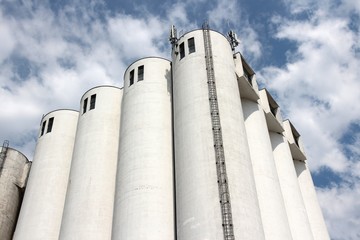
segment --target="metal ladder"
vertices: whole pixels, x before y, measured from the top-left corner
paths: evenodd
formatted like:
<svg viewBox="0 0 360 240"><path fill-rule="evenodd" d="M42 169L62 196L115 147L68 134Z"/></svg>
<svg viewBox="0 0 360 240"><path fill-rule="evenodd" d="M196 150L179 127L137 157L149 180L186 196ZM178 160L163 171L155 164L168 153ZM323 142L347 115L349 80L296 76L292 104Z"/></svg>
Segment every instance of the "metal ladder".
<svg viewBox="0 0 360 240"><path fill-rule="evenodd" d="M228 184L224 152L222 134L218 104L215 80L212 52L210 34L209 25L206 23L204 23L203 28L203 32L207 77L210 110L211 116L214 145L215 154L216 160L217 178L220 201L222 218L222 224L224 236L224 240L234 240L235 238L233 228L233 224L231 206Z"/></svg>
<svg viewBox="0 0 360 240"><path fill-rule="evenodd" d="M7 140L6 139L3 143L3 144L0 154L0 174L1 174L5 160L7 153L7 152L9 145L9 141Z"/></svg>

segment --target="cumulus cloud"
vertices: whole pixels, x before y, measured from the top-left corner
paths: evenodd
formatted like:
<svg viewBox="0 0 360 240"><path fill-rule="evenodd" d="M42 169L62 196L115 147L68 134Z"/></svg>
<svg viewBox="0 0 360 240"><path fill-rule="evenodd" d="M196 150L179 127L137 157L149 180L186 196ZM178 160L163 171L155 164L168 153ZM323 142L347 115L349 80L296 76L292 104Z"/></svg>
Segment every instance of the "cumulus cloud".
<svg viewBox="0 0 360 240"><path fill-rule="evenodd" d="M169 57L168 29L171 23L183 32L200 27L204 20L208 18L211 27L225 33L230 29L235 30L241 42L238 48L251 63L261 59L264 49L258 33L251 25L249 16L241 10L239 1L233 0L189 0L166 3L161 16L142 5L137 11L137 16L124 12L111 12L103 1L97 0L72 2L62 6L53 6L58 3L35 0L14 3L7 0L0 2L0 110L0 140L9 139L12 147L19 149L31 159L33 153L42 114L60 108L78 109L80 96L91 87L106 84L121 86L124 70L135 59L152 55ZM311 169L319 172L325 166L340 176L343 182L318 190L319 197L330 232L334 239L357 239L359 220L358 208L360 167L359 160L360 130L353 134L352 140L343 141L346 132L353 131L352 126L360 126L360 104L360 92L360 36L358 22L360 18L360 1L340 0L302 0L296 1L282 0L293 16L273 16L272 21L275 40L291 42L295 47L288 51L286 64L280 68L268 64L257 72L258 77L274 94L286 117L290 118L303 137Z"/></svg>
<svg viewBox="0 0 360 240"><path fill-rule="evenodd" d="M357 182L355 186L350 186L346 185L333 187L324 189L317 189L318 198L320 202L324 203L331 204L331 205L327 207L323 207L323 214L326 220L327 225L332 239L343 240L353 240L360 239L360 234L358 230L358 226L360 225L360 215L358 211L354 211L354 209L360 209L360 205L359 201L360 195L360 187Z"/></svg>
<svg viewBox="0 0 360 240"><path fill-rule="evenodd" d="M333 239L359 239L360 234L357 227L360 223L359 200L360 187L359 182L359 129L352 126L359 126L360 120L360 99L359 90L360 62L359 47L360 37L358 27L354 27L354 19L359 19L358 3L354 1L334 1L326 0L314 1L310 0L294 1L284 0L286 4L294 15L287 17L274 16L272 20L276 30L273 38L290 42L295 45L294 49L287 52L287 62L284 67L266 66L259 72L260 78L272 92L276 95L286 117L290 118L304 139L310 168L319 175L325 167L330 169L342 180L322 189L317 189L319 198L329 230Z"/></svg>
<svg viewBox="0 0 360 240"><path fill-rule="evenodd" d="M352 123L360 120L360 105L353 103L360 100L360 96L357 94L360 84L357 77L360 73L358 67L360 60L356 53L356 44L360 39L348 27L347 20L322 16L318 16L315 12L312 21L288 21L284 19L278 23L278 31L275 37L294 41L298 46L296 51L289 54L289 61L284 68L268 67L264 68L261 73L264 77L267 85L277 93L286 110L286 114L294 120L297 126L305 131L306 142L312 147L327 141L319 152L310 151L309 159L317 159L310 165L314 168L324 165L330 165L335 162L343 161L344 156L339 158L335 151L341 147L338 141L348 126ZM338 171L344 170L346 166L333 166L333 170ZM333 157L323 153L334 152ZM317 134L311 134L314 130Z"/></svg>
<svg viewBox="0 0 360 240"><path fill-rule="evenodd" d="M123 73L127 65L137 58L154 55L159 56L164 56L164 46L167 42L166 35L168 30L163 28L162 20L152 14L146 14L142 17L135 17L121 13L112 16L107 10L101 10L102 1L91 1L86 4L77 3L63 6L54 11L47 2L28 1L20 4L15 8L6 2L1 3L0 14L0 29L3 41L0 47L0 106L2 110L0 121L0 127L1 139L10 139L11 146L23 151L31 160L34 149L38 127L42 115L55 109L62 108L78 109L79 101L82 94L91 87L106 84L121 86Z"/></svg>

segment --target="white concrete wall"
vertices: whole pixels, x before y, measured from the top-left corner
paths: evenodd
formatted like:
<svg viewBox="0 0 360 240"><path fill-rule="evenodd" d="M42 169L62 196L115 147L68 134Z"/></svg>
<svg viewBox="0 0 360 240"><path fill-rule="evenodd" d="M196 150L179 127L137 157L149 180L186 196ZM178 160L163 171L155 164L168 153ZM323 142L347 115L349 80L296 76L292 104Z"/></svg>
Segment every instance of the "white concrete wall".
<svg viewBox="0 0 360 240"><path fill-rule="evenodd" d="M292 235L294 240L313 239L308 217L300 189L293 161L289 147L287 141L281 133L270 132L270 136L273 149L274 157L279 178L280 182L281 189L283 196L290 227Z"/></svg>
<svg viewBox="0 0 360 240"><path fill-rule="evenodd" d="M180 60L173 50L174 112L175 149L177 228L177 236L178 240L217 239L224 239L217 181L216 164L210 110L204 48L203 33L200 29L188 33L179 39L178 45L185 41L185 57ZM264 239L263 234L253 175L241 107L240 98L235 75L235 68L231 49L225 37L217 32L210 31L216 81L226 163L231 200L235 239ZM196 52L188 54L187 39L195 37Z"/></svg>
<svg viewBox="0 0 360 240"><path fill-rule="evenodd" d="M113 232L112 239L143 240L170 240L175 239L174 210L174 191L172 135L171 94L171 76L170 61L164 59L151 57L149 58L141 59L131 64L125 73L120 136L118 169L114 212ZM144 66L144 79L139 82L137 78L138 66ZM134 84L129 87L129 73L134 69Z"/></svg>
<svg viewBox="0 0 360 240"><path fill-rule="evenodd" d="M81 100L81 104L73 156L71 167L69 182L61 228L59 239L75 240L84 239L88 240L95 239L110 239L111 235L114 197L119 136L120 116L120 109L122 93L121 89L109 86L101 86L92 89L85 93ZM96 100L95 109L89 109L91 95L96 94ZM87 111L83 114L83 105L86 98L88 99Z"/></svg>
<svg viewBox="0 0 360 240"><path fill-rule="evenodd" d="M262 89L259 93L261 106L266 115L267 123L276 167L280 183L281 190L283 197L293 240L298 240L307 239L312 240L313 238L308 218L298 182L291 152L287 141L284 136L284 132L282 124L283 120L278 105L266 89ZM271 112L270 105L276 108L275 113Z"/></svg>
<svg viewBox="0 0 360 240"><path fill-rule="evenodd" d="M258 103L245 99L241 99L244 114L246 130L254 173L257 193L265 235L265 239L269 240L292 239L291 233L285 209L284 201L282 195L279 181L273 155L269 134L263 109L259 105Z"/></svg>
<svg viewBox="0 0 360 240"><path fill-rule="evenodd" d="M297 174L300 187L302 195L307 212L311 228L313 234L314 240L329 240L330 238L327 229L317 197L311 175L306 161L302 161L294 160L294 163Z"/></svg>
<svg viewBox="0 0 360 240"><path fill-rule="evenodd" d="M288 144L290 148L291 155L294 160L294 164L298 180L299 185L304 203L307 213L310 225L314 240L326 240L330 239L324 220L321 209L318 202L315 189L313 182L307 163L303 145L300 135L288 119L283 122L284 128L284 134L286 138ZM294 134L298 136L296 141Z"/></svg>
<svg viewBox="0 0 360 240"><path fill-rule="evenodd" d="M76 129L78 117L78 112L71 110L58 110L49 113L43 117L40 125L39 138L36 146L35 153L22 206L14 237L17 240L37 240L42 239L53 240L58 239L63 211L73 150ZM51 132L46 132L50 117L54 117L53 126ZM46 121L45 133L40 137L41 128L44 121Z"/></svg>
<svg viewBox="0 0 360 240"><path fill-rule="evenodd" d="M8 148L6 156L1 170L0 181L0 235L2 240L10 240L12 239L18 217L18 214L20 209L28 175L31 164L28 160L23 154L12 148ZM3 149L0 147L0 151Z"/></svg>

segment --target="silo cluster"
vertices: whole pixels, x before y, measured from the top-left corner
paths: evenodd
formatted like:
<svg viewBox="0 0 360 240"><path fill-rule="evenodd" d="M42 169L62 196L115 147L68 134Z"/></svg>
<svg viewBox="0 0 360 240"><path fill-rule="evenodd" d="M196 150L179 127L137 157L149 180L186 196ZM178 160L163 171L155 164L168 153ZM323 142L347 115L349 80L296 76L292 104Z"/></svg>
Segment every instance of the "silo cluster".
<svg viewBox="0 0 360 240"><path fill-rule="evenodd" d="M267 90L258 88L255 73L241 54L234 52L234 34L227 36L209 29L206 25L201 29L190 31L177 38L175 28L171 32L171 61L157 57L147 57L134 61L125 71L122 88L103 86L92 88L82 96L78 111L68 110L58 110L49 113L42 118L33 164L14 236L16 240L48 239L179 240L221 239L272 240L329 239L306 160L300 135L289 120L283 121L279 106Z"/></svg>

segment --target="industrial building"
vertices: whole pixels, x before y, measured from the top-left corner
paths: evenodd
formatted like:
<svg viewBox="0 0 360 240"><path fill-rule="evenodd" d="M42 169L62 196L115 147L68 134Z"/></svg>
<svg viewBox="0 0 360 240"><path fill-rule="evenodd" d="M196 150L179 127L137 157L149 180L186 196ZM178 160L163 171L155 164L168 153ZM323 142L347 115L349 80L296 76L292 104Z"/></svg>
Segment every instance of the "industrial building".
<svg viewBox="0 0 360 240"><path fill-rule="evenodd" d="M130 65L125 72L122 89L112 86L98 86L87 91L81 98L78 111L63 109L53 111L43 116L40 126L38 140L24 198L13 239L18 240L87 239L140 240L243 240L330 240L323 218L307 163L300 134L289 120L283 120L279 106L267 90L258 88L255 72L240 53L234 51L238 42L232 30L227 36L211 29L205 24L202 28L177 36L175 27L171 27L170 40L172 47L171 60L155 57L139 59Z"/></svg>

